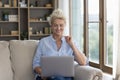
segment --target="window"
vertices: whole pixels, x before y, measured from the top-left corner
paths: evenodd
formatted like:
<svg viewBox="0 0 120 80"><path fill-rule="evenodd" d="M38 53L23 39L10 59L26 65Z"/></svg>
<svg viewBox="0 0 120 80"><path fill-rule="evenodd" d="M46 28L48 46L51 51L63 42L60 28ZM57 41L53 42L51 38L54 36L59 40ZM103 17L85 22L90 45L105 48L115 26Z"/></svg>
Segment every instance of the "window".
<svg viewBox="0 0 120 80"><path fill-rule="evenodd" d="M71 34L74 39L78 42L81 48L85 53L88 57L90 61L90 65L101 69L106 72L111 73L112 73L113 57L113 25L113 21L112 21L114 17L112 13L111 12L113 5L112 7L113 0L109 1L110 0L71 0L70 5L71 3L71 17L72 15L71 22L71 26L72 24L71 30Z"/></svg>
<svg viewBox="0 0 120 80"><path fill-rule="evenodd" d="M71 33L75 41L77 41L82 51L83 51L83 38L84 40L83 35L83 0L77 0L73 1L72 7L72 11L75 13L72 13L72 24L71 31L72 29ZM80 37L77 37L78 36Z"/></svg>
<svg viewBox="0 0 120 80"><path fill-rule="evenodd" d="M107 33L106 31L107 37L106 36L107 40L106 39L107 46L107 51L105 55L106 55L106 59L105 62L106 60L105 65L112 66L113 64L112 59L113 61L113 22L114 18L113 20L114 17L112 15L114 14L111 13L111 9L113 12L112 8L113 9L112 7L114 7L110 5L113 5L114 1L113 3L113 0L109 1L110 0L106 0L107 5L106 3L107 9L107 14L106 12L107 16L106 14L107 18L107 25L106 23L107 27Z"/></svg>
<svg viewBox="0 0 120 80"><path fill-rule="evenodd" d="M93 62L99 63L99 0L88 0L88 34L89 32L88 36L89 35L88 42L89 46L88 44L89 48L89 60ZM94 3L96 4L93 4Z"/></svg>

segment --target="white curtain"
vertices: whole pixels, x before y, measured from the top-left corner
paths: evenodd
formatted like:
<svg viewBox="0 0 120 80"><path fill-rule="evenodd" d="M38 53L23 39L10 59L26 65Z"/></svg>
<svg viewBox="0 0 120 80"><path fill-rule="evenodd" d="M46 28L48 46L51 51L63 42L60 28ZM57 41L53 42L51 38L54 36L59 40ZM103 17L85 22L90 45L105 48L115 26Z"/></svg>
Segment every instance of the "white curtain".
<svg viewBox="0 0 120 80"><path fill-rule="evenodd" d="M115 79L116 80L120 80L120 0L115 0L114 3L115 1L114 6L115 4L114 9L113 13L114 11L114 17L115 15L114 20L114 33L113 46L113 75ZM111 10L111 12L112 12L112 11Z"/></svg>

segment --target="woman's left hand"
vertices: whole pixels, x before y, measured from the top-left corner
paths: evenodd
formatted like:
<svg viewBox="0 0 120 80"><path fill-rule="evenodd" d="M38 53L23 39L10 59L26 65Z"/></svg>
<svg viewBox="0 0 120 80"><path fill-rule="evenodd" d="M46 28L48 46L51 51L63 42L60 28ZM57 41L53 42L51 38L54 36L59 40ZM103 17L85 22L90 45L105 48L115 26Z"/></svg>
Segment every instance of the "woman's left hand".
<svg viewBox="0 0 120 80"><path fill-rule="evenodd" d="M86 58L84 54L81 54L83 53L79 51L73 42L71 37L69 36L65 36L66 41L71 47L73 51L76 61L81 65L86 65Z"/></svg>
<svg viewBox="0 0 120 80"><path fill-rule="evenodd" d="M66 42L71 46L73 46L73 42L71 37L69 36L65 36Z"/></svg>

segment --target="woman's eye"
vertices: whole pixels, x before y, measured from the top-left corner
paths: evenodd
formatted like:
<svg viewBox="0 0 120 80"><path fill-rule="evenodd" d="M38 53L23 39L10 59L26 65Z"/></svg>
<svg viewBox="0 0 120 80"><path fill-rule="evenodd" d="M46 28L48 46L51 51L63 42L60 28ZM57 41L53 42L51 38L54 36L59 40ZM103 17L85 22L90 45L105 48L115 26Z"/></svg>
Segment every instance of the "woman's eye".
<svg viewBox="0 0 120 80"><path fill-rule="evenodd" d="M65 25L61 24L55 24L52 26L57 27L63 27Z"/></svg>
<svg viewBox="0 0 120 80"><path fill-rule="evenodd" d="M61 27L63 27L62 23L60 26Z"/></svg>
<svg viewBox="0 0 120 80"><path fill-rule="evenodd" d="M58 27L58 25L55 25L55 27Z"/></svg>

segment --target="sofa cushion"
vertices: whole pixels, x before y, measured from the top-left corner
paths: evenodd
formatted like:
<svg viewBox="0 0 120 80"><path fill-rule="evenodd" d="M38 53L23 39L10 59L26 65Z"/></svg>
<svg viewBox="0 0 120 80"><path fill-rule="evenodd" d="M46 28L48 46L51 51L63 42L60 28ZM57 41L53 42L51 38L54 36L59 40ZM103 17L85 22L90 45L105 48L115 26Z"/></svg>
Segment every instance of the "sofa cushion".
<svg viewBox="0 0 120 80"><path fill-rule="evenodd" d="M23 40L25 41L19 40L11 40L10 43L10 47L11 55L12 65L14 73L14 80L34 80L34 77L32 67L32 61L34 54L35 53L38 42L39 41L33 40Z"/></svg>
<svg viewBox="0 0 120 80"><path fill-rule="evenodd" d="M11 66L10 58L10 54L9 47L8 49L9 43L6 41L0 41L0 80L13 80L13 74Z"/></svg>

